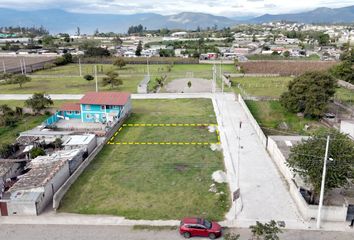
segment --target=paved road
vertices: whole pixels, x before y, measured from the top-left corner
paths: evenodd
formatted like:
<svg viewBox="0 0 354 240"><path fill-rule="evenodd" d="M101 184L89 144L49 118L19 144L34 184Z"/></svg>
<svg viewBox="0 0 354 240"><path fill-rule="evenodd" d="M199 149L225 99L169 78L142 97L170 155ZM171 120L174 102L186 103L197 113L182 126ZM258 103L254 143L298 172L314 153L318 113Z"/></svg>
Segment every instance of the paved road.
<svg viewBox="0 0 354 240"><path fill-rule="evenodd" d="M223 121L223 131L227 136L227 141L230 147L229 151L231 155L232 159L239 171L240 184L241 196L243 207L237 218L238 226L245 227L254 224L254 220L263 221L275 220L278 221L285 221L286 225L294 228L305 227L304 223L290 194L275 165L257 136L255 131L240 104L230 95L224 95L218 94L216 98L221 114ZM241 131L240 130L240 121L242 122ZM237 141L240 134L241 140ZM239 142L242 148L238 148Z"/></svg>
<svg viewBox="0 0 354 240"><path fill-rule="evenodd" d="M53 225L0 225L0 239L13 240L102 240L149 240L178 240L183 239L176 230L135 230L131 227L113 226L87 226ZM338 232L324 232L291 230L293 231L287 231L280 235L280 240L338 240L353 240L353 232L342 233ZM241 240L249 240L251 236L249 229L232 229L231 231L241 235ZM196 238L202 240L202 238Z"/></svg>

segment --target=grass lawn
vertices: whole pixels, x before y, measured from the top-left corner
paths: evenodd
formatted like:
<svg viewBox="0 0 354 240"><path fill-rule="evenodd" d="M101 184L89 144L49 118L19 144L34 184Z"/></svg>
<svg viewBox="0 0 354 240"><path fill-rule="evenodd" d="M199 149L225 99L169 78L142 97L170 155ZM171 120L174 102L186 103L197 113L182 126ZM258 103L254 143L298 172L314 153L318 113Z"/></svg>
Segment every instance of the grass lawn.
<svg viewBox="0 0 354 240"><path fill-rule="evenodd" d="M0 145L5 144L9 144L14 143L19 134L20 133L24 131L29 130L41 124L48 116L44 116L40 115L41 116L36 116L24 115L22 119L18 122L17 123L15 127L0 127ZM2 101L0 101L0 104L2 104Z"/></svg>
<svg viewBox="0 0 354 240"><path fill-rule="evenodd" d="M51 77L35 76L31 76L32 80L31 82L24 84L21 89L18 85L0 85L0 93L12 93L16 94L23 93L31 94L35 92L42 92L56 94L64 94L62 93L71 94L84 93L90 91L95 91L95 81L88 82L82 78L78 77L61 77L57 76ZM136 92L137 85L142 79L132 77L128 78L122 77L123 85L116 87L112 89L108 86L103 87L99 81L99 89L99 90L112 91L119 91ZM100 82L102 79L102 77L98 77Z"/></svg>
<svg viewBox="0 0 354 240"><path fill-rule="evenodd" d="M61 204L60 211L85 214L103 214L123 216L129 219L179 219L186 216L199 216L219 220L223 219L229 207L229 192L226 184L217 184L218 191L223 191L225 194L219 196L208 191L212 181L211 176L214 171L224 169L223 157L221 152L213 152L208 146L136 145L106 145L97 157L88 167L66 194ZM206 99L179 99L177 100L133 100L133 116L125 123L204 123L215 124L216 121L211 101ZM127 127L117 137L117 141L128 139L136 140L151 139L162 141L172 140L181 141L199 139L215 140L215 133L209 133L206 128L188 127L184 129L170 127L166 130L159 127Z"/></svg>
<svg viewBox="0 0 354 240"><path fill-rule="evenodd" d="M287 90L287 83L293 79L290 77L242 77L238 78L232 78L233 87L234 91L239 92L239 87L238 89L237 84L241 84L241 86L246 92L246 93L254 96L265 97L272 97L276 98L280 96L283 92Z"/></svg>
<svg viewBox="0 0 354 240"><path fill-rule="evenodd" d="M344 88L340 88L336 90L335 98L347 104L354 106L354 90L352 90Z"/></svg>
<svg viewBox="0 0 354 240"><path fill-rule="evenodd" d="M11 93L17 94L24 93L33 93L39 91L49 93L65 93L69 94L84 93L90 91L95 91L95 81L88 82L79 76L79 69L78 64L71 64L66 66L56 67L51 69L39 71L36 72L31 75L32 81L28 83L24 84L22 88L17 85L0 85L0 94ZM107 91L125 91L134 93L137 91L137 87L147 73L147 69L146 65L139 64L135 65L127 65L121 69L109 64L98 64L99 84L99 89ZM153 79L160 76L167 75L166 83L175 79L190 77L212 79L212 65L206 64L188 64L174 65L170 71L168 70L169 66L165 64L163 65L150 65L149 67L152 80ZM103 77L102 74L109 70L114 70L118 72L123 81L123 85L111 89L110 86L103 87L101 83ZM93 64L82 64L82 75L89 74L93 74ZM223 70L226 72L235 72L236 70L233 65L223 65Z"/></svg>
<svg viewBox="0 0 354 240"><path fill-rule="evenodd" d="M245 101L250 110L252 114L255 118L266 134L271 135L297 134L305 135L314 130L318 128L323 126L318 121L299 117L295 114L287 112L281 105L278 101ZM288 125L289 129L287 130L282 130L278 127L283 121ZM305 132L304 128L306 124L311 126L309 130Z"/></svg>

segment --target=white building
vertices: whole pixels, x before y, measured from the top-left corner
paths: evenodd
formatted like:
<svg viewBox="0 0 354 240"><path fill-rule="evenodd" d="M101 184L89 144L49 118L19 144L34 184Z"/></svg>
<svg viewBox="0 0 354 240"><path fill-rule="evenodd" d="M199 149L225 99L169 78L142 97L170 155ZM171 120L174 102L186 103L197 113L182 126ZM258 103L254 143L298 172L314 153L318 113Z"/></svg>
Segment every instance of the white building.
<svg viewBox="0 0 354 240"><path fill-rule="evenodd" d="M354 120L342 120L341 123L340 127L340 131L345 134L348 134L354 141Z"/></svg>
<svg viewBox="0 0 354 240"><path fill-rule="evenodd" d="M82 149L89 155L96 147L97 145L97 140L96 135L92 134L88 134L86 135L73 135L67 136L67 138L62 144L65 150Z"/></svg>

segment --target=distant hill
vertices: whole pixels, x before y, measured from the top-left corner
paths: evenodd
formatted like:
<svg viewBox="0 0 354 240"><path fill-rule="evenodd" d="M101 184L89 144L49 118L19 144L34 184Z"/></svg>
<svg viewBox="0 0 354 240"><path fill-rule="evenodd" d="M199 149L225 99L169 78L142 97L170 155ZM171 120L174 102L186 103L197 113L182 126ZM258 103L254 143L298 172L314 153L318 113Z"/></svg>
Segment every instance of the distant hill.
<svg viewBox="0 0 354 240"><path fill-rule="evenodd" d="M249 20L249 22L255 23L259 23L275 21L289 21L307 23L354 23L354 5L352 6L334 9L330 8L318 8L314 10L306 12L293 14L286 14L274 15L266 14L256 18Z"/></svg>
<svg viewBox="0 0 354 240"><path fill-rule="evenodd" d="M38 27L42 25L52 33L66 32L70 33L74 33L79 25L82 33L92 34L97 28L101 32L115 32L122 33L126 32L131 25L136 25L141 24L148 29L158 29L162 28L196 30L198 26L202 28L212 27L216 25L220 28L233 26L240 22L245 23L260 23L280 20L308 23L354 23L354 6L334 9L328 8L318 8L312 11L302 13L274 15L267 14L256 18L246 17L234 17L230 18L208 14L192 12L187 12L171 15L163 15L150 13L126 15L118 14L94 14L72 13L61 10L55 9L24 11L0 8L0 26L16 26L27 27L36 26Z"/></svg>
<svg viewBox="0 0 354 240"><path fill-rule="evenodd" d="M100 32L118 32L122 33L127 31L129 26L141 24L149 29L158 29L162 28L194 30L198 27L204 28L211 27L215 25L219 27L228 27L234 25L235 21L228 18L201 13L184 12L179 14L165 16L151 13L126 15L114 14L91 14L71 13L57 9L47 10L22 11L0 8L0 26L40 26L42 25L52 33L66 32L73 33L76 31L76 27L79 26L82 33L92 33L98 28Z"/></svg>

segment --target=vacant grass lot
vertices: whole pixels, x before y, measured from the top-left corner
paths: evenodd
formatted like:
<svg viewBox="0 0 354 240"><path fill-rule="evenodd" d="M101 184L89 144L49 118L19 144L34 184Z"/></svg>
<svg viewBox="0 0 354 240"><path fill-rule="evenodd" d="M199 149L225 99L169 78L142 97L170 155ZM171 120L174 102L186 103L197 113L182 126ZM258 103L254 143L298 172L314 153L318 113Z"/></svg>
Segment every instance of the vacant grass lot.
<svg viewBox="0 0 354 240"><path fill-rule="evenodd" d="M5 144L9 144L14 143L16 139L19 135L21 132L29 130L41 124L47 117L47 116L40 115L38 116L25 115L17 122L16 126L12 127L0 127L0 145ZM2 104L2 101L0 101L0 104Z"/></svg>
<svg viewBox="0 0 354 240"><path fill-rule="evenodd" d="M293 79L290 77L241 77L239 78L233 78L232 83L234 91L239 92L238 84L240 84L247 94L260 97L272 97L276 98L280 96L283 92L287 90L287 84Z"/></svg>
<svg viewBox="0 0 354 240"><path fill-rule="evenodd" d="M226 184L218 184L217 189L226 193L219 196L208 191L212 183L211 176L214 171L224 169L223 158L221 152L214 152L207 146L124 145L107 145L68 191L62 202L60 211L85 214L103 214L123 216L132 219L179 219L186 216L198 216L221 220L224 216L229 207L229 196ZM181 100L133 100L133 113L127 123L216 123L211 101L205 99ZM141 128L137 131L127 127L117 138L137 139L148 137L156 139L165 138L185 139L197 137L191 135L199 134L203 137L214 138L216 133L208 133L206 129L198 129L191 132L169 132L163 133L164 129Z"/></svg>
<svg viewBox="0 0 354 240"><path fill-rule="evenodd" d="M311 126L309 132L323 126L316 120L298 117L296 114L290 113L285 110L278 101L245 101L250 110L252 114L260 125L266 134L271 135L297 134L305 135L310 133L304 130L306 124ZM288 125L289 129L287 130L278 128L279 126L283 121Z"/></svg>

